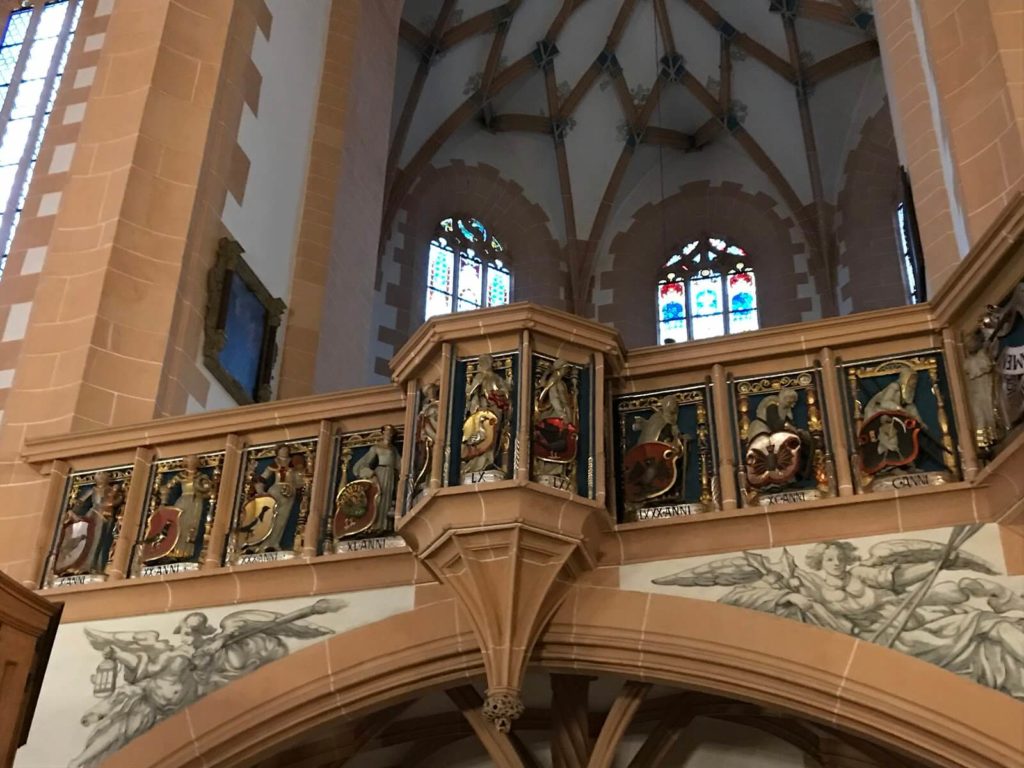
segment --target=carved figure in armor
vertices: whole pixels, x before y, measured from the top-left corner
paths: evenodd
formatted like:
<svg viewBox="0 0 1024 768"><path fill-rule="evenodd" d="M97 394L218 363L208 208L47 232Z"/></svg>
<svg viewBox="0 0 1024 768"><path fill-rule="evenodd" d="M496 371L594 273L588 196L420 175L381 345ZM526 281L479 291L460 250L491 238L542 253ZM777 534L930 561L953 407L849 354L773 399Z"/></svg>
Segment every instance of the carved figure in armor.
<svg viewBox="0 0 1024 768"><path fill-rule="evenodd" d="M634 504L664 495L673 488L680 474L685 475L686 445L688 437L678 429L679 406L674 396L668 394L654 405L654 412L648 417L635 416L632 428L639 436L637 443L625 453L623 460L624 470L623 486L625 501ZM681 458L683 462L682 474L678 466Z"/></svg>
<svg viewBox="0 0 1024 768"><path fill-rule="evenodd" d="M507 431L511 406L509 384L505 378L494 370L492 356L485 354L480 356L476 373L472 377L466 393L467 412L463 428L461 456L463 474L477 473L494 468L507 448Z"/></svg>
<svg viewBox="0 0 1024 768"><path fill-rule="evenodd" d="M213 480L201 471L199 457L195 455L188 455L184 460L184 468L159 487L161 505L150 517L146 534L143 540L142 558L144 562L193 560L198 554L196 550L207 504L213 495ZM172 501L174 489L180 490L177 498Z"/></svg>
<svg viewBox="0 0 1024 768"><path fill-rule="evenodd" d="M430 469L437 439L439 420L439 386L436 382L425 386L422 390L423 401L417 417L416 438L416 462L414 472L414 485L417 490L425 486L429 478Z"/></svg>
<svg viewBox="0 0 1024 768"><path fill-rule="evenodd" d="M795 425L793 412L799 397L797 391L789 387L781 387L779 392L762 398L758 404L755 418L749 424L747 436L747 450L745 459L747 483L756 488L781 487L806 474L812 451L812 440L809 432Z"/></svg>
<svg viewBox="0 0 1024 768"><path fill-rule="evenodd" d="M69 507L62 524L61 533L54 565L54 573L58 576L85 574L103 574L106 564L116 519L124 503L125 495L122 484L115 482L107 471L96 472L93 485L80 494Z"/></svg>
<svg viewBox="0 0 1024 768"><path fill-rule="evenodd" d="M288 445L279 445L276 450L274 461L268 465L254 479L255 497L246 504L243 511L243 519L238 528L241 546L244 552L269 552L281 550L283 537L289 522L298 511L306 481L305 460L301 454L293 457Z"/></svg>
<svg viewBox="0 0 1024 768"><path fill-rule="evenodd" d="M991 346L984 330L979 327L966 337L965 344L964 372L967 378L967 394L978 447L984 451L993 445L999 436L996 402L996 364Z"/></svg>
<svg viewBox="0 0 1024 768"><path fill-rule="evenodd" d="M1000 381L996 391L996 407L1002 432L1010 430L1024 418L1024 344L1020 343L1018 320L1024 321L1024 281L1016 285L1009 298L1000 306L989 306L987 316L983 322L988 327Z"/></svg>
<svg viewBox="0 0 1024 768"><path fill-rule="evenodd" d="M912 469L919 450L919 435L923 428L923 422L914 401L919 374L911 367L905 364L900 370L898 377L872 396L864 408L863 415L863 424L860 431L862 464L864 471L873 474L888 468L907 467Z"/></svg>
<svg viewBox="0 0 1024 768"><path fill-rule="evenodd" d="M539 388L535 406L533 446L535 457L541 461L540 474L568 476L576 458L579 433L577 396L572 390L568 378L573 370L568 362L557 358L549 369L541 374L537 383Z"/></svg>
<svg viewBox="0 0 1024 768"><path fill-rule="evenodd" d="M395 428L389 425L382 428L379 440L353 465L353 470L360 479L371 480L376 483L377 489L374 520L371 528L377 530L389 530L389 518L393 518L398 471L400 463L400 456L393 444Z"/></svg>

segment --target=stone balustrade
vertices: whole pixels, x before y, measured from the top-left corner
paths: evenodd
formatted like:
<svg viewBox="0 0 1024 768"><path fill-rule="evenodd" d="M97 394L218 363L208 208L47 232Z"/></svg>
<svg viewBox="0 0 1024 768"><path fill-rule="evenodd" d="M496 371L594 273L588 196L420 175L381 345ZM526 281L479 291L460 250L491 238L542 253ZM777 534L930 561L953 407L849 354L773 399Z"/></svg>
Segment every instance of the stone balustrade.
<svg viewBox="0 0 1024 768"><path fill-rule="evenodd" d="M603 525L632 529L658 519L724 520L772 511L866 507L921 485L935 492L967 491L996 452L973 425L961 343L991 305L1005 304L1024 274L1020 252L1023 209L1018 199L962 268L962 278L927 304L786 326L702 341L625 351L612 328L529 303L441 317L422 326L392 363L395 384L28 441L23 454L49 481L45 524L36 548L40 586L57 589L315 558L337 558L367 550L427 546L417 515L444 499L454 509L460 496L525 488L535 497L598 509ZM915 418L915 434L887 434L887 414L902 402ZM911 438L915 459L904 459Z"/></svg>

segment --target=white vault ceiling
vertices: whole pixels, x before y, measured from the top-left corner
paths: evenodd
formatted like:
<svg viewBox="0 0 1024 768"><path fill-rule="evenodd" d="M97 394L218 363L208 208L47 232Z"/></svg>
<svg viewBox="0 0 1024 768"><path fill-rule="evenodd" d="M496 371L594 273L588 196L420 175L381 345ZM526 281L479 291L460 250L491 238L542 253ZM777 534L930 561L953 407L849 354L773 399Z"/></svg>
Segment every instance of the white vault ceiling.
<svg viewBox="0 0 1024 768"><path fill-rule="evenodd" d="M827 213L837 200L846 155L858 139L861 124L883 104L884 88L871 16L865 0L407 0L403 16L394 107L385 229L426 165L442 166L453 160L493 165L547 211L553 234L565 246L575 284L584 284L595 273L610 236L627 225L634 211L693 180L736 181L752 192L765 191L782 204L786 216L805 205ZM813 229L807 237L827 241L832 233ZM663 60L674 70L671 77L658 77ZM801 111L799 93L806 93L807 110Z"/></svg>

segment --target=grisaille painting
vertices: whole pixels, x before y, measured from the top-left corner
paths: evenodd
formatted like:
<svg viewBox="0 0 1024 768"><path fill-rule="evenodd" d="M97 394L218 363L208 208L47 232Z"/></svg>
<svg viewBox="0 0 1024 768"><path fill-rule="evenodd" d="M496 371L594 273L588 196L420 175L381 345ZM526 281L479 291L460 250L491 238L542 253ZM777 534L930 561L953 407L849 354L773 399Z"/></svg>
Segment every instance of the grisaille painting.
<svg viewBox="0 0 1024 768"><path fill-rule="evenodd" d="M749 551L622 567L620 577L621 588L660 592L722 603L763 612L843 633L905 653L1021 700L1024 694L1024 576L1006 576L997 525L975 524L950 528L784 547L766 551Z"/></svg>
<svg viewBox="0 0 1024 768"><path fill-rule="evenodd" d="M97 768L107 757L170 716L204 696L261 667L326 638L412 609L412 587L396 587L315 598L309 597L61 625L51 656L51 673L45 678L28 742L17 754L16 768Z"/></svg>

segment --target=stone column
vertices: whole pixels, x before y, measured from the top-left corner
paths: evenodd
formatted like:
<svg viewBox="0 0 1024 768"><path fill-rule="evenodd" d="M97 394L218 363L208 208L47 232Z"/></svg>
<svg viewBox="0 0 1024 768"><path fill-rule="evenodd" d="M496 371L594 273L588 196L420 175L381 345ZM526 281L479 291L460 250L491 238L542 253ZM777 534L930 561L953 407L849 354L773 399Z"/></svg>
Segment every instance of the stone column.
<svg viewBox="0 0 1024 768"><path fill-rule="evenodd" d="M102 36L76 41L68 71L74 69L74 53L101 46L97 64L88 75L92 84L67 177L58 195L44 262L32 297L0 434L0 567L19 580L36 580L32 543L37 541L47 483L38 470L17 458L26 438L150 419L154 414L161 384L185 251L229 27L237 0L133 0L115 3ZM88 1L83 11L83 23L98 6ZM76 85L65 82L61 94Z"/></svg>
<svg viewBox="0 0 1024 768"><path fill-rule="evenodd" d="M876 22L901 162L908 168L913 188L930 293L935 293L1024 182L1024 153L1016 108L1024 103L1024 97L1014 98L1010 85L1020 80L1020 73L1008 74L1003 62L1013 63L1012 45L1020 45L1019 25L1015 34L995 27L1013 21L1018 15L992 15L989 3L964 0L933 2L926 0L880 0L876 5Z"/></svg>

